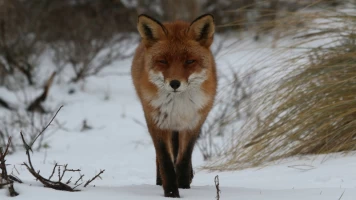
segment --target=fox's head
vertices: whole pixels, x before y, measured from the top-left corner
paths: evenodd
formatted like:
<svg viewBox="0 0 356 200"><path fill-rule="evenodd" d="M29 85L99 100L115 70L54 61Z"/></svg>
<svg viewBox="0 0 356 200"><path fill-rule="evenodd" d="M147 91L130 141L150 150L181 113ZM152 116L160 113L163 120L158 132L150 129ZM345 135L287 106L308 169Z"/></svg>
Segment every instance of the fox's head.
<svg viewBox="0 0 356 200"><path fill-rule="evenodd" d="M177 21L169 23L162 23L146 15L140 15L138 19L138 23L137 27L142 39L145 49L144 59L145 69L149 75L150 81L160 89L170 92L175 92L179 93L185 91L190 88L198 88L209 76L215 66L214 60L210 48L213 41L213 37L215 29L214 20L212 15L207 14L201 16L189 23L181 21Z"/></svg>

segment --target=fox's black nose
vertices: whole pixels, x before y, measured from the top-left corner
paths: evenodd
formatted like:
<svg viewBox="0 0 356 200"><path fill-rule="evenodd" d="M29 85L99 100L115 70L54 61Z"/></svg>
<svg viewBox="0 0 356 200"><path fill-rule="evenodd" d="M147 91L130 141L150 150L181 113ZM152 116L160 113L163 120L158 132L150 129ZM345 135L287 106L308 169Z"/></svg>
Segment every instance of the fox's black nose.
<svg viewBox="0 0 356 200"><path fill-rule="evenodd" d="M171 82L170 80L170 86L175 90L179 88L180 86L180 81L176 80L172 80Z"/></svg>

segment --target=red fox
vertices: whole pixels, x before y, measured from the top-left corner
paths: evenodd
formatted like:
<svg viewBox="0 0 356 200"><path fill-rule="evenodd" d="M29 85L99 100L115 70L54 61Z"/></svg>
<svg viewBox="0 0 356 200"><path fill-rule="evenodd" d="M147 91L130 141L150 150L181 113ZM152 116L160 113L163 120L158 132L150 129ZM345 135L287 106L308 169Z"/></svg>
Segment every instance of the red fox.
<svg viewBox="0 0 356 200"><path fill-rule="evenodd" d="M131 71L134 86L143 108L147 126L155 147L157 175L156 184L163 185L164 197L180 197L178 188L189 189L193 176L191 156L202 126L213 105L216 93L217 79L215 62L210 47L212 43L215 30L214 19L212 15L206 14L199 17L190 23L179 21L167 23L162 23L146 15L139 15L137 27L142 40L137 48L133 59Z"/></svg>

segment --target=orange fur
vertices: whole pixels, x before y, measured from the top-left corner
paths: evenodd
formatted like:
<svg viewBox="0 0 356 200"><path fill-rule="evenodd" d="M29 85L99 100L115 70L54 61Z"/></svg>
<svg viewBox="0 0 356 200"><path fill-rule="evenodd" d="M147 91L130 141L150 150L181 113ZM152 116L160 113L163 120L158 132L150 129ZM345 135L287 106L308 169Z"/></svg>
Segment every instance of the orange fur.
<svg viewBox="0 0 356 200"><path fill-rule="evenodd" d="M140 15L138 22L138 29L143 39L137 48L133 59L131 73L134 86L143 108L148 128L156 150L157 162L157 168L162 169L157 176L161 176L164 190L167 197L179 197L178 187L189 188L191 184L181 183L185 181L187 161L186 159L190 160L192 149L202 126L213 105L217 86L216 70L214 58L210 50L210 46L213 41L214 25L212 15L203 15L191 23L181 21L177 21L163 24L145 15ZM179 146L177 158L173 155L173 149L174 144L172 135L174 131L179 132L178 140ZM178 80L181 84L177 91L170 88L169 83L173 80ZM167 157L171 160L177 174L169 174L172 172L170 163L166 163ZM178 100L182 98L183 104ZM176 168L182 169L180 173Z"/></svg>

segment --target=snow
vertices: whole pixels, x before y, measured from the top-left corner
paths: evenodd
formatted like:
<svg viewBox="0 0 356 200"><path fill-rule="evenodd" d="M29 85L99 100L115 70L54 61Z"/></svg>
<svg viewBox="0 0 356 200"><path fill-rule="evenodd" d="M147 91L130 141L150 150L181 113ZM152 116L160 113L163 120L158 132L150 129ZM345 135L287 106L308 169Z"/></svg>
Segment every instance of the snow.
<svg viewBox="0 0 356 200"><path fill-rule="evenodd" d="M146 128L142 110L133 88L130 76L112 76L91 77L82 85L73 85L57 84L51 89L46 105L54 110L63 104L63 108L56 118L66 129L60 128L55 133L45 137L45 142L51 147L32 153L32 162L35 168L40 171L43 176L48 177L51 173L55 163L68 164L68 168L81 169L85 181L92 177L102 169L106 169L101 179L96 180L86 188L78 187L82 191L72 193L45 188L31 176L25 167L21 163L25 162L27 158L24 151L19 151L7 157L8 170L20 178L24 183L15 183L15 188L20 194L15 200L50 200L62 199L71 200L124 199L129 200L148 199L164 199L162 187L155 185L155 154L151 140ZM193 155L193 163L196 173L190 190L180 189L181 198L189 200L216 199L216 190L213 177L219 175L221 194L221 199L226 200L320 200L350 200L356 198L356 155L343 156L336 154L331 158L325 160L325 156L311 156L300 158L292 158L267 167L228 172L210 172L199 169L205 163L197 147ZM258 62L252 58L266 56L266 52L273 52L270 48L263 48L253 54L249 54L255 46L237 51L224 51L217 58L218 65L232 64L241 71L248 69ZM118 61L108 68L105 74L124 72L129 72L131 60ZM14 198L9 197L6 189L0 189L0 200ZM81 126L84 119L93 129L81 132ZM63 179L68 180L72 175L74 181L79 177L79 173L68 173ZM59 125L53 124L45 134L57 129ZM76 94L69 95L68 91L74 87ZM12 96L4 95L8 99L17 99ZM7 93L5 89L0 88L3 94ZM224 74L223 66L219 73ZM0 114L6 112L0 109Z"/></svg>

